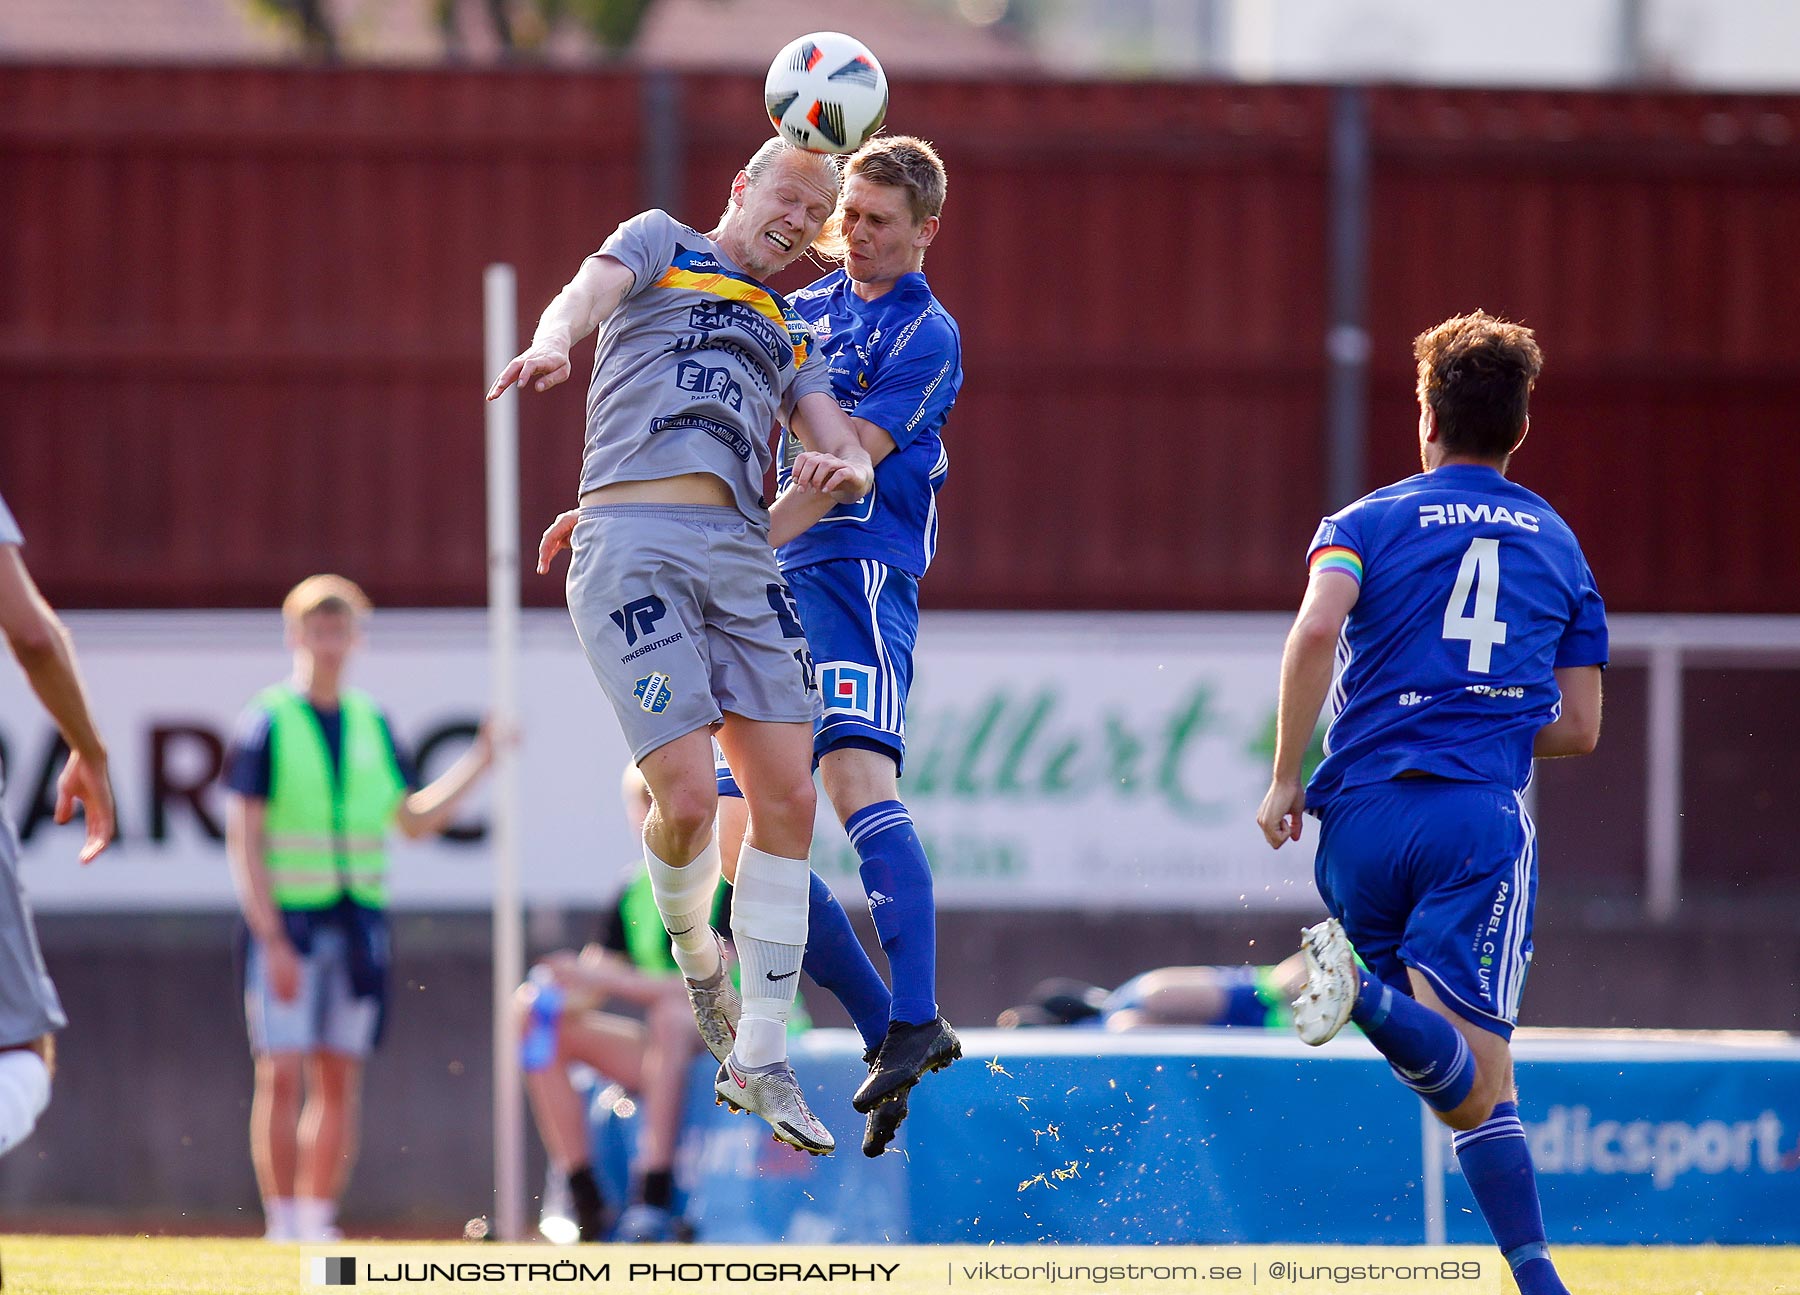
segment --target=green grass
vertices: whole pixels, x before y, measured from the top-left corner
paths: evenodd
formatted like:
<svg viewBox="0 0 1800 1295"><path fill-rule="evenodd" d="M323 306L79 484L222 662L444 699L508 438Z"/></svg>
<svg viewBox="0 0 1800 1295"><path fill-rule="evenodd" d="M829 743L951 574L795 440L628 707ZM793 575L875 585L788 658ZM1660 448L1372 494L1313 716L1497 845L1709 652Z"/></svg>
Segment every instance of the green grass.
<svg viewBox="0 0 1800 1295"><path fill-rule="evenodd" d="M6 1295L253 1295L326 1289L301 1285L300 1250L251 1240L19 1236L0 1240ZM662 1283L624 1281L626 1264L634 1259L658 1262L739 1260L900 1264L892 1283L809 1282L820 1291L884 1291L896 1295L920 1295L924 1292L1005 1290L1010 1295L1059 1295L1098 1288L1088 1282L983 1282L963 1276L960 1266L987 1262L1083 1264L1130 1262L1149 1263L1296 1260L1320 1264L1366 1262L1371 1252L1333 1247L1224 1247L1185 1253L1172 1248L1126 1252L1088 1248L852 1247L830 1250L607 1247L571 1251L532 1246L528 1256L535 1260L579 1258L592 1265L611 1262L612 1283L561 1289L649 1292L668 1288ZM1564 1276L1577 1295L1800 1295L1800 1248L1639 1248L1559 1247L1555 1253ZM1104 1289L1162 1295L1171 1290L1214 1291L1229 1295L1250 1287L1216 1283L1157 1288L1153 1283L1114 1282ZM435 1258L480 1259L520 1256L521 1251L472 1246L432 1247ZM724 1286L687 1284L683 1290L780 1291L779 1284ZM1298 1295L1322 1295L1332 1287L1322 1281L1299 1288ZM1265 1273L1257 1291L1286 1295ZM355 1244L343 1248L373 1259L372 1247ZM504 1291L506 1284L463 1288ZM953 1265L958 1268L955 1284L946 1281ZM1510 1281L1503 1283L1503 1295L1514 1295ZM425 1251L407 1248L413 1261Z"/></svg>

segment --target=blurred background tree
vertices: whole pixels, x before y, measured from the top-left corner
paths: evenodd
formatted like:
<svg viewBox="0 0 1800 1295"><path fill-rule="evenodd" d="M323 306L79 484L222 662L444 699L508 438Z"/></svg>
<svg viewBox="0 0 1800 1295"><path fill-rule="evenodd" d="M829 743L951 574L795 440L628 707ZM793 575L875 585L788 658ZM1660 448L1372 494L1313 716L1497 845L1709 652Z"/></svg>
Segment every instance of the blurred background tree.
<svg viewBox="0 0 1800 1295"><path fill-rule="evenodd" d="M593 38L606 58L619 58L631 48L656 0L429 0L432 15L444 39L446 55L454 59L464 55L464 10L474 9L491 30L504 58L529 60L539 55L559 26L572 25ZM274 19L297 34L310 58L334 62L344 52L336 18L328 0L247 0L252 9Z"/></svg>

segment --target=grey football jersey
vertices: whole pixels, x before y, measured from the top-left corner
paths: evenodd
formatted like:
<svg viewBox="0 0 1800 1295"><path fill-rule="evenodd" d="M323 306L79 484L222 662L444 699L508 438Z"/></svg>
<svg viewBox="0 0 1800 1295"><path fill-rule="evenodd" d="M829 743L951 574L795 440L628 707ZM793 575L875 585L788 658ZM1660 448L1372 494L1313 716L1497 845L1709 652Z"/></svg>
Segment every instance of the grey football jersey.
<svg viewBox="0 0 1800 1295"><path fill-rule="evenodd" d="M754 522L767 521L762 485L772 457L771 433L777 421L786 422L797 399L813 392L830 393L829 371L806 323L783 298L734 264L712 240L654 209L627 220L606 240L599 253L617 259L634 273L633 288L600 333L587 402L587 428L580 491L620 481L653 480L699 471L719 476L729 485L739 509Z"/></svg>

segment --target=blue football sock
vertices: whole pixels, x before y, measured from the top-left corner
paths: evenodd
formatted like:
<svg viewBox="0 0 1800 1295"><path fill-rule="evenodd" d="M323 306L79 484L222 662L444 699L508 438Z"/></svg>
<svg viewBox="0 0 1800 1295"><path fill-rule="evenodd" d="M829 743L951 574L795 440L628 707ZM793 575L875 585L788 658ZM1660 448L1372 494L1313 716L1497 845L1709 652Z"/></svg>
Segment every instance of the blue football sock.
<svg viewBox="0 0 1800 1295"><path fill-rule="evenodd" d="M891 1021L920 1025L936 1019L935 974L935 915L932 879L926 856L905 806L900 801L884 801L860 809L845 822L846 831L861 860L860 872L882 948L888 959L893 992Z"/></svg>
<svg viewBox="0 0 1800 1295"><path fill-rule="evenodd" d="M1467 1098L1476 1078L1475 1059L1457 1028L1430 1008L1359 971L1359 991L1350 1017L1389 1062L1397 1077L1436 1111L1447 1114Z"/></svg>
<svg viewBox="0 0 1800 1295"><path fill-rule="evenodd" d="M867 1047L878 1047L884 1038L890 1018L890 996L887 988L856 935L849 919L827 884L814 872L810 880L807 943L802 967L813 981L836 997L848 1012Z"/></svg>
<svg viewBox="0 0 1800 1295"><path fill-rule="evenodd" d="M1515 1101L1498 1103L1487 1121L1474 1129L1454 1134L1452 1141L1460 1167L1497 1244L1511 1268L1522 1295L1569 1295L1548 1256L1545 1230L1531 1156Z"/></svg>

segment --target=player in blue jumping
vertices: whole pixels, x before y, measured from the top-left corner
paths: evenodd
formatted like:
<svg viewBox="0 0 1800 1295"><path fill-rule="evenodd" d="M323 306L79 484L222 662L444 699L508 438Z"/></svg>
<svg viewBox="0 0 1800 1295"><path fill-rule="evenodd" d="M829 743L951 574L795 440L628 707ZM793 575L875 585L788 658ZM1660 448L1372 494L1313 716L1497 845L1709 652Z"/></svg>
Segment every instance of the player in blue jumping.
<svg viewBox="0 0 1800 1295"><path fill-rule="evenodd" d="M938 230L947 181L942 162L926 141L886 135L868 143L847 163L841 212L844 267L790 296L829 362L832 390L876 466L875 487L860 504L836 506L828 494L785 488L770 512L770 534L813 655L824 707L813 750L829 798L861 860L860 872L893 983L890 993L825 882L812 875L804 970L846 1006L867 1046L871 1073L852 1101L869 1118L863 1148L871 1157L885 1150L907 1110L908 1092L922 1075L961 1056L960 1042L937 1010L935 914L930 866L897 786L904 762L904 715L918 624L918 585L937 548L936 496L949 467L940 433L962 382L957 324L932 295L921 265ZM745 805L723 761L718 775L723 854L743 829ZM564 514L544 535L539 570L566 540L574 514ZM785 441L782 478L799 447L790 432Z"/></svg>
<svg viewBox="0 0 1800 1295"><path fill-rule="evenodd" d="M1463 1173L1523 1295L1568 1295L1549 1257L1532 1162L1519 1116L1509 1044L1530 959L1537 866L1535 830L1523 800L1534 758L1586 754L1597 744L1608 639L1603 604L1574 534L1543 499L1506 479L1507 465L1528 431L1528 397L1543 362L1531 330L1478 312L1446 321L1415 339L1422 473L1370 494L1322 522L1309 550L1310 582L1284 651L1273 779L1257 820L1271 848L1300 837L1303 811L1322 823L1314 875L1331 919L1303 933L1309 985L1294 1006L1301 1039L1318 1046L1352 1020L1447 1126ZM1328 690L1336 703L1323 761L1303 789L1301 758Z"/></svg>

